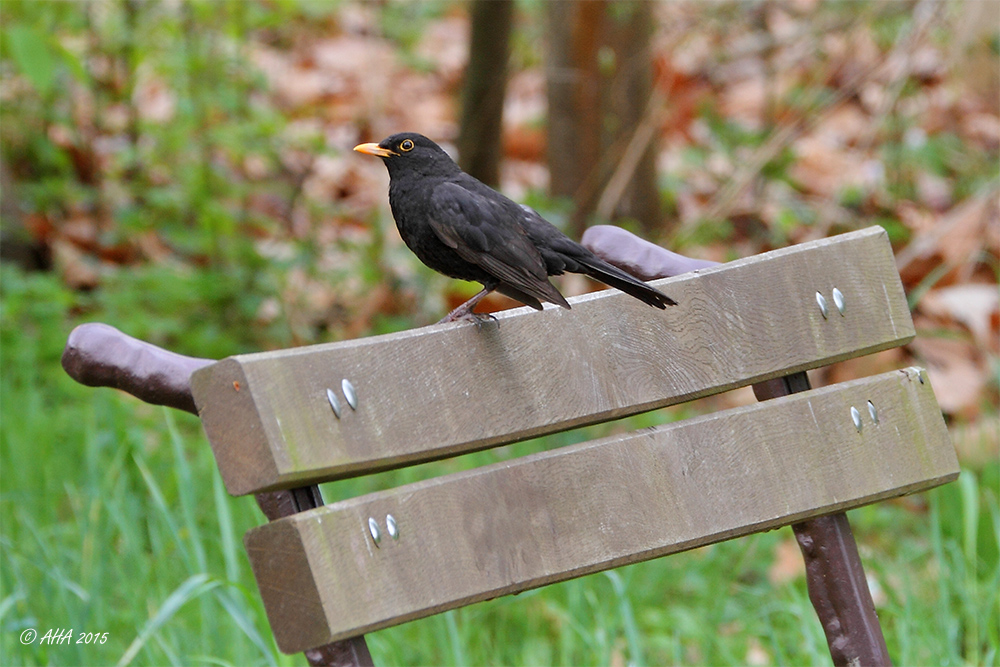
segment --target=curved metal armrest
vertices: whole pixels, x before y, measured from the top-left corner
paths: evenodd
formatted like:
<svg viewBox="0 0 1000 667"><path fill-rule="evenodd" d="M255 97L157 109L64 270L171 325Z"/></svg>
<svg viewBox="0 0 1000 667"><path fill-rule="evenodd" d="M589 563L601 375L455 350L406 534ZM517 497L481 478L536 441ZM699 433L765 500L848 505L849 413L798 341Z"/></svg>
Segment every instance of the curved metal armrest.
<svg viewBox="0 0 1000 667"><path fill-rule="evenodd" d="M645 281L675 276L695 270L717 265L717 262L690 258L673 252L640 238L621 228L609 225L597 225L587 229L582 238L582 244L601 258L614 265Z"/></svg>
<svg viewBox="0 0 1000 667"><path fill-rule="evenodd" d="M171 352L132 337L107 324L89 323L78 326L71 332L62 356L62 364L67 373L78 382L87 386L118 388L150 404L162 405L197 414L190 386L190 376L195 370L214 363L214 360L190 357Z"/></svg>

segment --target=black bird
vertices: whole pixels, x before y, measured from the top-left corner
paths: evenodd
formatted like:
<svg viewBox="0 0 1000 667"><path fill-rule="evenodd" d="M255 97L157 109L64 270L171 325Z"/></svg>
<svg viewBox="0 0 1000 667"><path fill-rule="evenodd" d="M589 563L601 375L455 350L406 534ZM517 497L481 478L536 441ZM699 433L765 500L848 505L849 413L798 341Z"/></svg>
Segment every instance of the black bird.
<svg viewBox="0 0 1000 667"><path fill-rule="evenodd" d="M425 265L450 277L483 283L484 289L445 317L442 322L464 319L481 320L472 308L485 296L494 290L541 311L543 300L570 309L566 300L548 280L548 276L569 272L585 274L660 309L677 304L673 299L596 256L581 245L571 240L532 209L519 205L461 170L442 148L423 135L408 132L395 134L378 143L367 143L356 146L353 150L382 158L390 174L389 203L402 239Z"/></svg>

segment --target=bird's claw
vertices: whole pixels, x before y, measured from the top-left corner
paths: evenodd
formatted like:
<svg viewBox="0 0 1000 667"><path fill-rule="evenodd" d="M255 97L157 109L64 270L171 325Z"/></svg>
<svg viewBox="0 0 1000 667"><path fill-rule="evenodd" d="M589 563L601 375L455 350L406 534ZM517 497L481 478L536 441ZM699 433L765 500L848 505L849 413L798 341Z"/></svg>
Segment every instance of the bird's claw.
<svg viewBox="0 0 1000 667"><path fill-rule="evenodd" d="M477 327L477 329L481 329L484 324L491 322L496 322L499 328L499 320L493 315L488 313L482 314L468 310L463 312L453 312L438 322L438 324L460 321L472 321Z"/></svg>

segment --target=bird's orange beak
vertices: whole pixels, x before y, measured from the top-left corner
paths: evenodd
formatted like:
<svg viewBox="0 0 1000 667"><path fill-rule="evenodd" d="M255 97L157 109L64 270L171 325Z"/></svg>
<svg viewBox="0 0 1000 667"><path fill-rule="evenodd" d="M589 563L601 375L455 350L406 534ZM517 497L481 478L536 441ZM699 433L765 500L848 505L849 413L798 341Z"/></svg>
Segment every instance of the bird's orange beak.
<svg viewBox="0 0 1000 667"><path fill-rule="evenodd" d="M354 151L383 158L386 157L398 156L398 153L382 147L375 143L365 143L354 147Z"/></svg>

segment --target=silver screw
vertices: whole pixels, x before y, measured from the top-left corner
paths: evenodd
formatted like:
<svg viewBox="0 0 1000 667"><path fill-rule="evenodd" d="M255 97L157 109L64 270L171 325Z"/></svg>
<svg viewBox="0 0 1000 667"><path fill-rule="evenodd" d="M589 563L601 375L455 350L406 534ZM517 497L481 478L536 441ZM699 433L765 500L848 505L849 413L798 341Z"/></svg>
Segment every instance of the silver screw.
<svg viewBox="0 0 1000 667"><path fill-rule="evenodd" d="M378 546L381 541L381 535L379 527L375 519L370 517L368 520L368 525L369 531L374 542Z"/></svg>
<svg viewBox="0 0 1000 667"><path fill-rule="evenodd" d="M357 409L358 402L355 389L350 381L346 379L342 379L342 389L347 402L353 410Z"/></svg>
<svg viewBox="0 0 1000 667"><path fill-rule="evenodd" d="M327 388L326 392L328 400L335 415L339 419L341 416L341 405L339 400L331 388Z"/></svg>
<svg viewBox="0 0 1000 667"><path fill-rule="evenodd" d="M856 407L852 406L850 411L852 420L858 432L861 433L863 426L861 418L861 413Z"/></svg>
<svg viewBox="0 0 1000 667"><path fill-rule="evenodd" d="M879 420L878 416L877 411L872 401L869 400L867 403L868 409L869 414L874 424L879 424Z"/></svg>
<svg viewBox="0 0 1000 667"><path fill-rule="evenodd" d="M821 293L817 291L816 294L816 300L818 305L825 320L828 318L828 311L827 302L825 298Z"/></svg>
<svg viewBox="0 0 1000 667"><path fill-rule="evenodd" d="M390 513L386 517L387 532L393 540L399 540L399 533L397 523L394 517Z"/></svg>
<svg viewBox="0 0 1000 667"><path fill-rule="evenodd" d="M840 314L844 317L845 311L845 305L844 296L842 292L838 289L834 288L832 292L833 299L836 307Z"/></svg>

